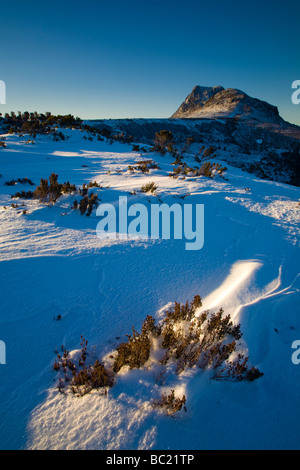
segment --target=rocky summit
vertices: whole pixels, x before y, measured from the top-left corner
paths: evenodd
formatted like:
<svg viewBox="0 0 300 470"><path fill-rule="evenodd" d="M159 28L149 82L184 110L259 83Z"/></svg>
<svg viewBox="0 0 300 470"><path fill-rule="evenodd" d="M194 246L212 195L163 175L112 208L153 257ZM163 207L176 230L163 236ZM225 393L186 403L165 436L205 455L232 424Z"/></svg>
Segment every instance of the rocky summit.
<svg viewBox="0 0 300 470"><path fill-rule="evenodd" d="M256 98L251 97L244 92L240 90L232 88L225 89L221 86L209 87L195 86L192 91L178 109L170 118L206 118L210 119L226 117L232 117L243 120L249 120L259 122L277 124L283 124L284 120L280 116L277 107Z"/></svg>

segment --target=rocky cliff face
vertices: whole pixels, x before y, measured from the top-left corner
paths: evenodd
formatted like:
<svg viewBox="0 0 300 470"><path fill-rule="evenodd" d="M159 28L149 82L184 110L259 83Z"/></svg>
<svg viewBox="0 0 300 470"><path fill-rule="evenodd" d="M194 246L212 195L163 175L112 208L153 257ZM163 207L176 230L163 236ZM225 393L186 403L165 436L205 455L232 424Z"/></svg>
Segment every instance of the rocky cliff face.
<svg viewBox="0 0 300 470"><path fill-rule="evenodd" d="M196 86L177 110L171 117L172 119L177 118L203 118L212 119L225 117L236 118L242 120L248 120L262 123L283 124L285 122L280 116L277 107L272 105L264 101L254 98L239 90L230 88L226 89L220 86L212 87L204 87Z"/></svg>
<svg viewBox="0 0 300 470"><path fill-rule="evenodd" d="M172 116L172 118L190 117L194 117L193 114L197 113L198 110L203 108L206 103L216 94L225 89L221 86L209 87L195 86L192 91L178 109Z"/></svg>

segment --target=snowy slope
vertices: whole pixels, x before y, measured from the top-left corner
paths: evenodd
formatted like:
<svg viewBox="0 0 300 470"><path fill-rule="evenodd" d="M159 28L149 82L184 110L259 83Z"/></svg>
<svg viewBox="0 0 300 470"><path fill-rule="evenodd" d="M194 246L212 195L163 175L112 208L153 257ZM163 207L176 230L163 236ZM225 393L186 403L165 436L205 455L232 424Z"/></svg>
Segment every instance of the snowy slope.
<svg viewBox="0 0 300 470"><path fill-rule="evenodd" d="M63 142L53 142L47 137L38 136L34 145L24 144L28 137L6 136L7 148L0 151L0 221L1 287L0 340L5 341L7 349L7 365L0 365L1 422L0 427L1 448L60 449L175 449L299 448L299 367L291 362L292 342L300 339L299 294L299 188L260 179L229 166L225 178L208 179L204 177L175 179L169 177L172 157L151 154L142 156L128 145L84 140L81 131L64 131L71 137ZM94 358L107 356L134 326L139 330L143 319L150 313L160 320L170 302L191 300L197 293L203 297L203 309L215 310L221 305L241 325L243 349L249 352L250 362L264 373L263 377L252 383L217 382L192 370L168 378L163 385L156 381L155 369L121 371L115 385L106 396L94 392L81 398L59 394L57 390L57 374L52 370L56 352L63 344L71 351L79 349L80 334L89 340L90 355ZM97 218L95 214L88 218L71 209L74 196L64 196L52 207L25 200L26 215L22 208L13 209L10 195L21 189L28 190L27 186L5 187L5 182L15 178L29 177L36 185L53 171L59 174L59 181L69 180L77 185L95 180L104 187L98 191L102 202L117 202L120 195L128 195L129 201L150 204L154 198L170 204L183 201L180 196L188 195L183 202L205 204L205 245L200 251L185 251L185 240L99 240L96 236ZM151 406L151 401L172 388L187 397L187 409L172 417L160 413ZM151 157L161 167L147 174L127 172L127 166ZM152 180L158 185L157 196L139 193L140 186ZM62 315L61 321L53 321L56 315Z"/></svg>

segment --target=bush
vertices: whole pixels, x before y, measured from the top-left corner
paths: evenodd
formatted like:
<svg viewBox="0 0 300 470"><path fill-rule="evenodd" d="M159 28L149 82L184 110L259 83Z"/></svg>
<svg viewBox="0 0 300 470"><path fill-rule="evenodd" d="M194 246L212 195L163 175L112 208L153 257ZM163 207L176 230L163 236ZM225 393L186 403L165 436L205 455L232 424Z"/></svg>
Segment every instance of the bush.
<svg viewBox="0 0 300 470"><path fill-rule="evenodd" d="M155 326L155 321L152 316L147 316L143 323L141 333L136 332L136 330L132 327L133 335L126 335L128 339L127 343L122 343L116 348L117 354L115 359L113 368L114 372L118 372L123 366L128 365L131 369L138 368L142 367L149 358L150 352L150 334L156 334L160 331Z"/></svg>
<svg viewBox="0 0 300 470"><path fill-rule="evenodd" d="M200 371L209 370L211 379L233 381L237 382L246 380L252 382L264 375L257 368L249 366L248 362L249 358L239 351L237 342L241 339L242 335L239 324L234 325L229 315L225 316L222 309L215 313L205 312L198 314L198 309L202 306L201 297L197 294L191 303L181 304L177 302L167 311L164 319L157 326L153 317L149 314L142 324L141 333L132 328L132 335L127 335L127 341L120 343L110 357L112 361L108 367L98 360L92 365L86 366L87 354L87 342L82 336L81 345L81 355L77 365L70 359L69 352L65 350L63 355L58 355L54 365L54 370L64 372L65 376L64 380L60 379L59 389L64 393L66 382L70 382L73 392L82 394L87 393L95 388L109 387L113 385L115 376L125 365L131 369L138 369L145 366L150 357L152 344L160 345L162 355L160 361L162 372L160 376L174 372L178 375L188 368ZM153 406L165 409L169 415L180 410L186 402L186 397L176 398L173 389L169 395L163 394L160 400L154 402ZM70 370L72 374L72 380L67 376Z"/></svg>
<svg viewBox="0 0 300 470"><path fill-rule="evenodd" d="M35 184L28 178L26 177L24 178L19 178L16 180L12 180L5 183L6 186L13 186L17 184L18 183L25 185L28 184L32 186Z"/></svg>
<svg viewBox="0 0 300 470"><path fill-rule="evenodd" d="M111 374L107 371L104 365L97 359L94 365L84 366L83 369L78 372L74 371L73 376L71 383L73 393L80 392L89 393L90 390L106 387L112 387L113 383L113 379Z"/></svg>
<svg viewBox="0 0 300 470"><path fill-rule="evenodd" d="M182 398L176 398L175 395L175 391L171 389L171 393L169 395L163 394L160 400L153 403L153 406L157 408L164 408L169 416L181 410L183 405L185 405L186 401L186 398L184 394Z"/></svg>
<svg viewBox="0 0 300 470"><path fill-rule="evenodd" d="M200 168L196 168L188 167L185 163L181 163L176 167L174 167L173 172L168 175L171 177L176 178L181 174L186 176L189 175L194 177L197 176L203 176L207 177L212 178L218 173L221 177L228 167L223 167L218 163L213 163L209 162L204 162ZM172 163L176 164L176 161Z"/></svg>
<svg viewBox="0 0 300 470"><path fill-rule="evenodd" d="M203 154L203 158L207 158L209 157L214 158L212 157L216 155L213 155L216 150L215 147L211 146L208 147L208 148L204 150Z"/></svg>
<svg viewBox="0 0 300 470"><path fill-rule="evenodd" d="M79 208L80 212L82 215L86 213L87 216L90 216L92 212L94 207L98 205L98 195L93 193L92 192L90 196L86 195L83 197L79 203ZM78 207L78 203L79 202L75 201L74 202L73 208L75 209Z"/></svg>
<svg viewBox="0 0 300 470"><path fill-rule="evenodd" d="M62 354L57 353L57 358L54 364L53 369L56 371L62 371L64 375L64 379L60 378L60 382L58 388L60 392L65 393L65 388L67 383L70 383L72 393L77 393L82 396L94 389L107 388L112 386L114 382L113 374L105 368L104 364L97 359L94 364L86 366L88 341L81 335L81 354L79 359L76 363L70 359L69 351L64 348Z"/></svg>
<svg viewBox="0 0 300 470"><path fill-rule="evenodd" d="M67 182L64 182L61 186L61 192L64 193L72 193L76 192L76 186L75 184L71 184L68 180Z"/></svg>
<svg viewBox="0 0 300 470"><path fill-rule="evenodd" d="M154 149L164 155L167 151L172 153L174 150L174 140L173 133L170 131L166 130L162 130L162 131L155 133L154 145Z"/></svg>
<svg viewBox="0 0 300 470"><path fill-rule="evenodd" d="M33 199L35 197L33 192L31 191L26 191L28 192L23 191L19 191L21 192L18 192L13 195L11 195L11 198L15 198L28 199Z"/></svg>
<svg viewBox="0 0 300 470"><path fill-rule="evenodd" d="M249 369L247 357L240 353L235 360L228 361L231 356L235 354L237 346L237 342L242 336L239 324L234 326L229 315L225 316L222 308L216 313L203 312L200 316L196 316L196 311L202 305L200 296L196 295L191 303L182 304L175 302L174 306L166 312L166 316L160 325L155 325L154 317L148 316L143 324L141 334L133 328L133 335L128 337L128 342L120 344L117 349L117 354L114 364L114 371L118 372L125 364L132 368L141 368L148 359L150 354L150 334L160 337L162 346L165 351L161 363L166 365L170 361L175 364L176 373L179 374L188 367L198 366L202 370L210 368L216 371L213 376L216 380L226 379L231 380L254 380L264 375L254 368Z"/></svg>
<svg viewBox="0 0 300 470"><path fill-rule="evenodd" d="M102 186L98 183L95 181L93 182L89 182L87 186L87 188L91 188L95 187L98 188L102 188Z"/></svg>
<svg viewBox="0 0 300 470"><path fill-rule="evenodd" d="M36 189L34 193L34 196L35 198L40 200L40 202L45 202L48 200L49 192L49 187L48 180L46 179L41 179L40 184Z"/></svg>
<svg viewBox="0 0 300 470"><path fill-rule="evenodd" d="M52 173L49 178L49 183L47 179L41 179L40 185L36 189L34 193L34 197L42 202L51 202L55 203L62 195L64 193L71 193L76 192L76 186L68 181L62 184L58 182L58 174Z"/></svg>
<svg viewBox="0 0 300 470"><path fill-rule="evenodd" d="M146 193L149 192L154 193L154 192L158 187L159 186L154 183L155 182L152 182L148 183L142 186L141 191L142 192Z"/></svg>

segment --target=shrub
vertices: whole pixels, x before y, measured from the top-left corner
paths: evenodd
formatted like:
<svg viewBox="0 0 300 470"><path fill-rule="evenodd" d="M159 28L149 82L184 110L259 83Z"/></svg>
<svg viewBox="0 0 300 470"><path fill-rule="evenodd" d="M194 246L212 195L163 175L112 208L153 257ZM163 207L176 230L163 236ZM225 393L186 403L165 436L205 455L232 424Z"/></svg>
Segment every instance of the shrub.
<svg viewBox="0 0 300 470"><path fill-rule="evenodd" d="M98 195L93 193L92 192L90 196L86 195L83 197L79 203L79 208L80 212L82 215L86 213L87 216L90 216L92 212L94 207L98 205ZM75 210L78 206L78 205L77 201L74 201L73 207Z"/></svg>
<svg viewBox="0 0 300 470"><path fill-rule="evenodd" d="M46 179L41 179L40 184L36 189L34 193L34 196L35 198L40 200L40 202L46 202L48 199L49 191L49 187L48 180Z"/></svg>
<svg viewBox="0 0 300 470"><path fill-rule="evenodd" d="M19 178L16 180L12 180L5 183L6 186L12 186L17 184L18 183L25 185L28 184L32 186L35 184L28 178L26 177L24 178Z"/></svg>
<svg viewBox="0 0 300 470"><path fill-rule="evenodd" d="M73 371L73 377L71 383L73 393L77 392L86 393L94 389L98 389L104 387L112 387L113 383L113 379L111 374L107 370L103 364L97 360L94 365L84 366L82 370L76 372L76 370Z"/></svg>
<svg viewBox="0 0 300 470"><path fill-rule="evenodd" d="M208 148L204 150L203 154L203 158L207 158L209 157L213 158L213 155L216 150L215 147L211 146L208 147Z"/></svg>
<svg viewBox="0 0 300 470"><path fill-rule="evenodd" d="M129 135L127 135L123 132L121 132L119 133L111 136L111 137L114 141L124 143L132 143L134 139L133 136Z"/></svg>
<svg viewBox="0 0 300 470"><path fill-rule="evenodd" d="M141 333L136 332L133 326L132 331L133 331L132 335L126 335L128 339L127 343L123 342L116 348L117 354L115 359L113 368L114 372L118 372L123 366L128 365L131 369L136 368L142 367L149 358L150 352L150 334L157 334L159 330L155 325L155 321L152 316L147 316L143 323Z"/></svg>
<svg viewBox="0 0 300 470"><path fill-rule="evenodd" d="M141 191L142 192L146 193L149 192L154 193L154 192L158 187L159 186L154 183L155 182L152 182L148 183L142 186Z"/></svg>
<svg viewBox="0 0 300 470"><path fill-rule="evenodd" d="M52 173L49 177L49 183L47 179L41 179L40 185L36 189L34 192L34 197L42 202L51 202L55 203L62 195L64 193L71 193L76 192L76 186L68 181L62 184L58 182L58 174Z"/></svg>
<svg viewBox="0 0 300 470"><path fill-rule="evenodd" d="M95 181L93 182L89 182L87 186L87 188L91 188L95 187L98 188L102 188L102 186L98 183Z"/></svg>
<svg viewBox="0 0 300 470"><path fill-rule="evenodd" d="M21 192L18 192L13 195L11 195L11 198L16 198L29 199L33 199L35 197L33 192L31 191L26 191L28 192L23 191L19 191Z"/></svg>
<svg viewBox="0 0 300 470"><path fill-rule="evenodd" d="M92 365L87 366L87 341L81 336L81 355L77 364L70 359L69 351L64 350L63 354L58 354L53 369L65 373L64 380L60 378L59 390L65 394L65 383L70 382L73 393L85 394L96 388L109 387L113 386L115 375L125 366L135 370L145 366L150 357L152 344L160 345L162 354L160 361L162 369L161 376L174 372L178 375L189 367L199 371L210 370L211 379L233 381L238 382L246 380L251 382L264 375L257 368L249 366L248 362L249 358L239 351L237 342L241 339L242 335L239 324L234 325L229 315L225 316L222 309L215 313L204 311L199 316L198 311L202 304L200 295L196 295L191 303L181 304L177 302L167 311L164 319L157 326L154 318L149 314L143 322L140 334L132 327L132 335L127 335L127 341L120 343L110 357L113 361L108 368L98 360ZM173 389L169 395L163 394L160 400L154 402L153 406L165 409L168 414L172 414L180 410L186 402L186 397L176 398ZM72 381L69 376L70 371L72 375Z"/></svg>
<svg viewBox="0 0 300 470"><path fill-rule="evenodd" d="M162 131L155 133L154 145L154 149L164 155L167 151L172 153L174 150L174 140L173 133L170 131L166 130L162 130Z"/></svg>
<svg viewBox="0 0 300 470"><path fill-rule="evenodd" d="M160 325L155 325L154 317L147 317L143 325L141 333L137 333L133 327L133 335L128 337L128 342L120 344L117 349L117 354L114 364L114 371L118 372L125 364L132 368L138 368L143 366L150 356L150 334L160 337L162 347L165 351L161 363L166 364L172 361L176 366L175 370L178 375L185 369L197 365L202 371L212 367L215 371L213 378L220 380L228 376L232 380L254 380L262 376L258 369L253 368L249 369L247 357L240 353L235 361L228 360L236 352L237 342L242 336L239 324L234 326L229 315L225 316L222 308L216 313L203 312L200 316L196 316L196 311L202 305L200 296L196 295L191 303L182 304L175 302L174 306L166 312L166 316ZM232 341L228 342L229 337Z"/></svg>
<svg viewBox="0 0 300 470"><path fill-rule="evenodd" d="M143 174L148 173L149 173L150 169L159 169L159 166L152 160L144 160L146 161L141 161L137 162L137 165L133 166L132 165L128 165L128 171L133 172L136 170L137 171L141 171Z"/></svg>
<svg viewBox="0 0 300 470"><path fill-rule="evenodd" d="M78 393L80 396L90 392L91 390L96 389L112 387L114 380L112 372L107 370L103 363L98 360L96 360L94 364L90 364L86 367L88 341L81 335L81 354L77 363L70 359L69 351L68 351L62 347L62 354L58 353L53 368L56 372L61 371L64 375L64 379L60 378L60 382L58 386L59 391L65 394L65 387L67 383L70 383L72 393Z"/></svg>
<svg viewBox="0 0 300 470"><path fill-rule="evenodd" d="M71 184L68 180L67 182L64 182L61 186L61 192L64 193L71 193L76 192L76 186L75 184Z"/></svg>
<svg viewBox="0 0 300 470"><path fill-rule="evenodd" d="M84 215L82 214L86 213L88 206L89 200L88 196L83 197L79 203L79 209L81 214Z"/></svg>
<svg viewBox="0 0 300 470"><path fill-rule="evenodd" d="M157 408L164 408L169 416L181 410L183 405L185 405L186 401L186 398L184 394L182 398L176 398L175 395L175 391L171 389L171 393L169 395L163 394L160 400L153 402L153 406Z"/></svg>

